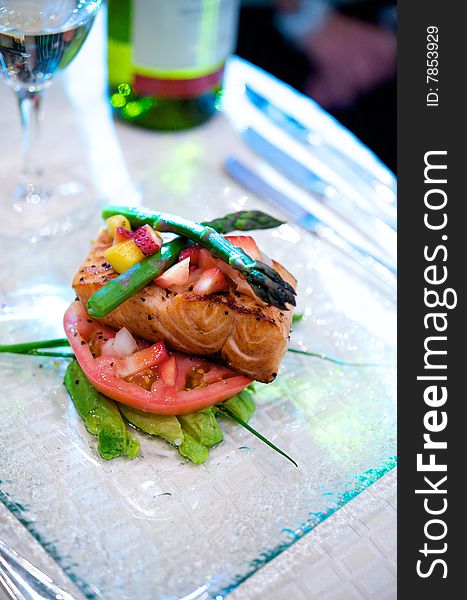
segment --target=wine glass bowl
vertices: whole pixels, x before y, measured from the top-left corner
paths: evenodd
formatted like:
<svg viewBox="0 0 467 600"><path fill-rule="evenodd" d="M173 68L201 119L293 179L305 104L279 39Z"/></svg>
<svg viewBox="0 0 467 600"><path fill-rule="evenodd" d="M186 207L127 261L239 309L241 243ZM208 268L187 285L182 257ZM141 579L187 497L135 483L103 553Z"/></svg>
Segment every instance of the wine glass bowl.
<svg viewBox="0 0 467 600"><path fill-rule="evenodd" d="M63 194L64 186L52 185L52 177L45 178L42 166L42 156L46 153L40 144L40 123L42 119L41 101L44 90L49 86L56 72L65 68L73 59L79 51L88 34L102 0L0 0L0 67L6 82L15 92L19 105L23 135L22 156L23 162L20 181L3 183L0 192L0 197L7 196L2 202L6 226L3 231L15 236L24 234L32 240L43 235L51 235L59 229L53 221L75 212L82 187L74 181L72 187L78 194Z"/></svg>
<svg viewBox="0 0 467 600"><path fill-rule="evenodd" d="M92 19L81 20L79 9L75 7L69 15L68 9L64 15L63 6L61 12L49 10L53 7L46 4L47 11L35 10L21 18L24 13L0 9L0 44L3 67L7 82L15 89L24 88L31 92L40 89L49 84L55 72L66 67L78 51L86 37L92 23ZM32 7L36 9L41 8L34 3Z"/></svg>

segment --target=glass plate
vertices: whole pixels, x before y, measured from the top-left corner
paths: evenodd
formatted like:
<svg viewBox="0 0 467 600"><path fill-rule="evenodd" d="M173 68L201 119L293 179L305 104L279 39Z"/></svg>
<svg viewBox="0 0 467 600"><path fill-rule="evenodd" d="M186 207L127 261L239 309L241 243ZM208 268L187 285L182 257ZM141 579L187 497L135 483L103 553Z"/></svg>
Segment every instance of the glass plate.
<svg viewBox="0 0 467 600"><path fill-rule="evenodd" d="M66 361L7 355L0 356L0 481L0 499L41 543L88 598L155 600L161 598L221 598L262 565L313 528L394 466L396 449L395 378L395 294L326 243L289 224L271 232L259 232L256 238L262 248L292 271L299 281L299 309L305 318L294 326L291 347L327 354L352 363L370 363L374 366L348 366L288 352L276 383L257 386L257 409L252 425L297 460L297 468L230 420L221 421L226 440L211 452L207 463L197 467L185 461L163 441L139 434L142 455L134 461L119 459L106 462L96 454L96 440L87 433L62 385ZM3 281L0 340L7 342L62 336L61 317L73 294L68 284L99 225L97 215L83 230L72 232L68 239L51 240L32 252L30 247L13 247L1 258ZM201 152L190 154L188 180L178 176L177 164L156 159L156 166L135 166L147 204L198 218L210 218L248 206L276 212L231 183L219 169L214 170ZM174 138L139 135L145 153L156 138L161 157ZM207 127L212 137L226 125L221 118ZM137 134L127 127L122 135L130 146ZM186 152L171 153L187 163ZM203 150L199 129L194 142Z"/></svg>
<svg viewBox="0 0 467 600"><path fill-rule="evenodd" d="M277 232L259 234L261 246L291 269L300 282L300 307L306 314L292 334L291 346L330 354L352 362L377 363L384 367L349 367L288 352L276 383L258 386L253 426L290 454L300 464L298 469L238 426L223 420L224 442L211 452L207 464L197 467L184 461L162 441L140 435L142 456L134 461L119 459L107 463L96 455L95 440L86 432L63 388L64 362L9 355L1 356L1 435L0 448L2 500L31 531L89 597L146 599L181 597L205 586L211 596L227 591L394 466L395 442L394 373L394 304L353 274L338 256L294 227L285 224ZM16 311L21 303L9 304L11 318L5 312L2 326L1 340L22 340L61 335L60 317L68 300L64 289L63 301L57 293L43 296L33 310ZM233 201L217 205L219 215L236 207Z"/></svg>

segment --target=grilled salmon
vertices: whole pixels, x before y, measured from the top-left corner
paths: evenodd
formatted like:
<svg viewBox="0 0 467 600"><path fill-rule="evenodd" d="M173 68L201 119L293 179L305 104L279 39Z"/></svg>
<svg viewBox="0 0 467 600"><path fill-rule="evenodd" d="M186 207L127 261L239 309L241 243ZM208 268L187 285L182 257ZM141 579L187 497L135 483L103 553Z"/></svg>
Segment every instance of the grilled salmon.
<svg viewBox="0 0 467 600"><path fill-rule="evenodd" d="M190 291L175 293L161 287L152 282L99 321L104 324L118 329L123 327L150 342L163 340L172 348L189 354L219 359L236 371L256 380L267 383L274 380L286 349L292 321L292 310L284 311L269 305L265 305L251 297L233 290L223 293L199 296ZM112 244L112 240L106 231L102 231L92 246L89 254L73 279L73 288L85 309L87 300L110 279L118 275L105 260L104 252ZM273 262L273 266L285 280L295 287L296 282L292 275L278 263Z"/></svg>

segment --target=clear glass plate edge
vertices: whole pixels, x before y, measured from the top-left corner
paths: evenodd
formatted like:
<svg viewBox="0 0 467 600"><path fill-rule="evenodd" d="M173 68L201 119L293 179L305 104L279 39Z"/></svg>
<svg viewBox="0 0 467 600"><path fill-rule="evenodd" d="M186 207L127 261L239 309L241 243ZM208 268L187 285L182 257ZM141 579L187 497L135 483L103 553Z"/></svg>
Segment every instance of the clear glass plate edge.
<svg viewBox="0 0 467 600"><path fill-rule="evenodd" d="M253 576L256 572L314 530L318 526L334 514L349 502L354 499L397 466L397 455L389 458L378 468L374 468L359 476L359 481L355 488L346 491L338 501L335 506L324 513L313 513L313 517L305 522L296 530L287 530L291 535L290 541L281 543L271 549L266 550L250 563L251 567L244 575L238 577L230 584L220 589L208 592L210 582L206 582L203 587L184 597L193 600L205 598L204 594L208 593L208 598L220 600L237 589L240 585ZM32 522L24 516L24 507L18 503L0 488L0 502L34 538L78 588L88 600L95 600L100 596L92 590L93 586L78 576L73 571L73 565L66 564L53 542L44 539L35 529Z"/></svg>

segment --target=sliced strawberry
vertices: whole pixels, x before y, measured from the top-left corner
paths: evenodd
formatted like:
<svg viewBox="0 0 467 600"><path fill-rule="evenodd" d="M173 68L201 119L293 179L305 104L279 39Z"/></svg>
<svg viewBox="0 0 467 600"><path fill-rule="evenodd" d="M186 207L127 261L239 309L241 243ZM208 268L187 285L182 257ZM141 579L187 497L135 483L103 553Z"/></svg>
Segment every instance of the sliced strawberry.
<svg viewBox="0 0 467 600"><path fill-rule="evenodd" d="M234 285L237 292L244 294L253 298L258 302L261 302L254 293L252 289L241 274L241 273L223 261L217 259L217 266L223 273Z"/></svg>
<svg viewBox="0 0 467 600"><path fill-rule="evenodd" d="M190 265L197 267L199 264L199 260L201 247L197 244L192 244L194 245L189 246L181 251L177 260L181 261L187 258L191 259L190 260Z"/></svg>
<svg viewBox="0 0 467 600"><path fill-rule="evenodd" d="M254 239L250 236L245 236L241 235L239 236L225 236L225 240L226 239L233 245L240 248L254 260L261 260L261 254L259 249Z"/></svg>
<svg viewBox="0 0 467 600"><path fill-rule="evenodd" d="M188 281L187 282L188 286L191 285L195 284L198 280L202 272L199 268L190 265Z"/></svg>
<svg viewBox="0 0 467 600"><path fill-rule="evenodd" d="M203 296L228 290L228 284L221 270L217 267L211 267L202 272L202 273L196 284L194 285L193 290L195 294Z"/></svg>
<svg viewBox="0 0 467 600"><path fill-rule="evenodd" d="M114 367L116 377L124 378L159 364L167 359L169 355L163 342L158 342L145 349L136 352L129 356L114 360Z"/></svg>
<svg viewBox="0 0 467 600"><path fill-rule="evenodd" d="M164 361L159 367L159 371L162 379L164 383L168 386L175 386L178 372L176 359L175 356L171 356L171 357Z"/></svg>
<svg viewBox="0 0 467 600"><path fill-rule="evenodd" d="M177 263L164 272L164 273L154 280L160 287L171 289L172 286L178 286L186 284L188 280L190 271L189 268L190 258L185 258L185 259Z"/></svg>
<svg viewBox="0 0 467 600"><path fill-rule="evenodd" d="M161 237L152 227L148 225L144 225L136 230L133 234L133 238L136 244L141 251L145 256L149 256L153 254L159 250L162 245L163 241Z"/></svg>
<svg viewBox="0 0 467 600"><path fill-rule="evenodd" d="M199 259L199 265L200 269L204 271L205 270L216 266L216 261L212 256L210 251L204 248L200 248Z"/></svg>
<svg viewBox="0 0 467 600"><path fill-rule="evenodd" d="M127 229L123 227L117 227L116 231L115 232L113 243L115 245L121 242L123 242L133 238L134 234L132 231Z"/></svg>

